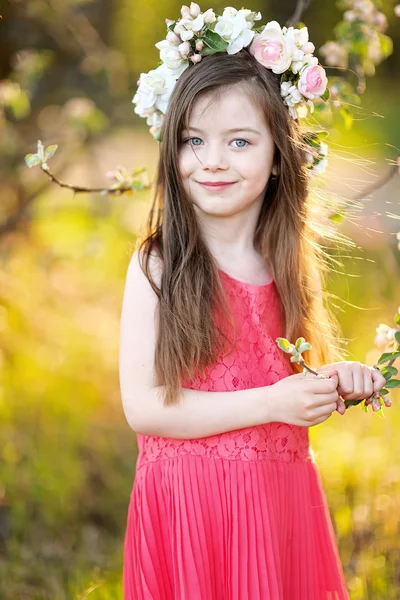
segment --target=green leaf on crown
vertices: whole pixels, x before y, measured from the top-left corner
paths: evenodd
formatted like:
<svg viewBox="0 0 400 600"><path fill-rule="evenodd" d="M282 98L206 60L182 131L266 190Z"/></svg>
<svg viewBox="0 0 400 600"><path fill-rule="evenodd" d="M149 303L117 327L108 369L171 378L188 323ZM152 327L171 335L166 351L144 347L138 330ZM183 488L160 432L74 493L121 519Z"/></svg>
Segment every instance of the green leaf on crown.
<svg viewBox="0 0 400 600"><path fill-rule="evenodd" d="M321 96L322 100L327 101L330 97L330 91L328 87L327 87L323 95Z"/></svg>
<svg viewBox="0 0 400 600"><path fill-rule="evenodd" d="M218 34L211 30L207 30L204 36L201 37L201 40L204 42L205 46L201 52L202 55L204 56L216 53L217 52L225 51L230 44L225 40Z"/></svg>

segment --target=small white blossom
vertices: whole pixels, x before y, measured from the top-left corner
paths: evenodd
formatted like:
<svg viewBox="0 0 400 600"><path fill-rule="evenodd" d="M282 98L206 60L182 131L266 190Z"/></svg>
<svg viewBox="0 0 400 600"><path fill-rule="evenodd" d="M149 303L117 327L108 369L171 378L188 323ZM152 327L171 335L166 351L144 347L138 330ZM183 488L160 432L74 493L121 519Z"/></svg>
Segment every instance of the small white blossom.
<svg viewBox="0 0 400 600"><path fill-rule="evenodd" d="M325 158L321 160L311 168L311 171L313 175L319 175L323 174L326 170L328 165L328 160Z"/></svg>
<svg viewBox="0 0 400 600"><path fill-rule="evenodd" d="M172 44L166 40L162 40L154 45L160 50L160 58L165 64L173 75L178 78L188 66L188 62L183 59L178 47L174 44Z"/></svg>
<svg viewBox="0 0 400 600"><path fill-rule="evenodd" d="M176 83L176 78L167 67L164 63L156 69L140 75L140 77L138 89L133 99L133 103L136 104L135 112L142 117L149 116L157 109L165 114L172 91Z"/></svg>
<svg viewBox="0 0 400 600"><path fill-rule="evenodd" d="M251 43L255 34L248 27L246 19L245 10L237 10L228 6L224 11L222 17L219 17L214 30L218 34L229 43L227 50L227 54L235 54Z"/></svg>

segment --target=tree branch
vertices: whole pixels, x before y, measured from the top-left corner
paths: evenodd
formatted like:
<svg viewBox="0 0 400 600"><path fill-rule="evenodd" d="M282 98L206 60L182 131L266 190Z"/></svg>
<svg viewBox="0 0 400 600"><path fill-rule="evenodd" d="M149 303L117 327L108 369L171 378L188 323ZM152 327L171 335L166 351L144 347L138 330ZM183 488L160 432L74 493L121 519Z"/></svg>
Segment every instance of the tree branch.
<svg viewBox="0 0 400 600"><path fill-rule="evenodd" d="M301 19L303 15L303 14L308 8L312 0L297 0L297 2L295 10L293 14L289 19L286 24L286 26L295 26Z"/></svg>

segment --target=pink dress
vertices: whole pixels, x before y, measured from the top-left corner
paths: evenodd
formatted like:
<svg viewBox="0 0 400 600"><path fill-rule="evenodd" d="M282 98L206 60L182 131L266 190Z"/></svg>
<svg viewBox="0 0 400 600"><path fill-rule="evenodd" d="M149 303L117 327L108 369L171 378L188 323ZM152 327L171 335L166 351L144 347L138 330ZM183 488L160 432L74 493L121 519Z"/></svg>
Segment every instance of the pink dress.
<svg viewBox="0 0 400 600"><path fill-rule="evenodd" d="M175 439L137 434L139 451L125 534L123 582L125 600L349 600L322 481L309 442L308 428L273 422L198 439ZM220 358L204 379L196 378L184 384L185 388L213 391L231 391L270 385L291 373L282 361L275 340L281 335L280 302L275 282L260 286L243 283L220 271L221 279L227 291L237 327L237 346L234 352Z"/></svg>

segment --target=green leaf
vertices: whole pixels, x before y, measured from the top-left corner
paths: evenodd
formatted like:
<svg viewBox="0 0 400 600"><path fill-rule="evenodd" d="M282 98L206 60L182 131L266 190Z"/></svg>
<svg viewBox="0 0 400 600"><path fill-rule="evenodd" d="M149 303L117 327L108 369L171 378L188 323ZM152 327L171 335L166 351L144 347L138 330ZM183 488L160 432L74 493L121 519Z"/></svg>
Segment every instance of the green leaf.
<svg viewBox="0 0 400 600"><path fill-rule="evenodd" d="M398 344L399 343L400 345L400 331L397 331L395 334L395 338Z"/></svg>
<svg viewBox="0 0 400 600"><path fill-rule="evenodd" d="M25 161L28 167L31 168L34 166L40 165L42 162L38 155L36 154L27 154L25 157Z"/></svg>
<svg viewBox="0 0 400 600"><path fill-rule="evenodd" d="M398 313L396 314L394 319L396 324L399 325L400 325L400 313Z"/></svg>
<svg viewBox="0 0 400 600"><path fill-rule="evenodd" d="M330 91L328 87L327 87L323 95L321 96L322 100L327 101L330 97Z"/></svg>
<svg viewBox="0 0 400 600"><path fill-rule="evenodd" d="M395 388L400 387L400 380L398 379L391 379L386 382L386 388L392 389Z"/></svg>
<svg viewBox="0 0 400 600"><path fill-rule="evenodd" d="M383 396L388 394L390 392L387 389L383 388L379 391L379 393L382 397Z"/></svg>
<svg viewBox="0 0 400 600"><path fill-rule="evenodd" d="M387 365L387 366L381 369L381 372L383 376L384 376L386 380L390 379L390 378L398 373L398 369L392 366Z"/></svg>
<svg viewBox="0 0 400 600"><path fill-rule="evenodd" d="M341 223L345 217L344 212L339 212L329 215L329 220L333 222L334 223Z"/></svg>
<svg viewBox="0 0 400 600"><path fill-rule="evenodd" d="M349 130L351 128L353 121L353 117L350 113L349 111L342 107L339 111L340 116L342 117L345 129Z"/></svg>
<svg viewBox="0 0 400 600"><path fill-rule="evenodd" d="M294 348L293 344L290 343L287 339L283 338L277 338L276 341L277 345L278 343L279 348L285 352L291 353Z"/></svg>
<svg viewBox="0 0 400 600"><path fill-rule="evenodd" d="M229 44L226 40L225 40L218 34L211 30L208 30L204 36L200 39L204 42L205 46L201 52L202 55L207 55L226 50Z"/></svg>
<svg viewBox="0 0 400 600"><path fill-rule="evenodd" d="M391 38L379 32L380 48L385 58L391 55L393 51L393 42Z"/></svg>
<svg viewBox="0 0 400 600"><path fill-rule="evenodd" d="M300 337L296 340L295 345L296 349L299 350L299 346L304 342L305 342L305 338L304 337Z"/></svg>
<svg viewBox="0 0 400 600"><path fill-rule="evenodd" d="M382 364L396 358L399 358L400 356L400 351L395 351L397 352L391 352L383 353L379 359L377 364Z"/></svg>
<svg viewBox="0 0 400 600"><path fill-rule="evenodd" d="M48 147L47 147L45 151L45 159L47 160L52 157L55 153L58 147L58 145L52 145Z"/></svg>
<svg viewBox="0 0 400 600"><path fill-rule="evenodd" d="M355 406L364 401L362 400L346 400L344 403L347 408L353 406Z"/></svg>

